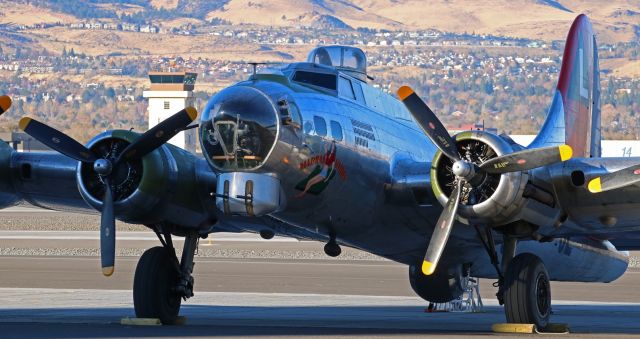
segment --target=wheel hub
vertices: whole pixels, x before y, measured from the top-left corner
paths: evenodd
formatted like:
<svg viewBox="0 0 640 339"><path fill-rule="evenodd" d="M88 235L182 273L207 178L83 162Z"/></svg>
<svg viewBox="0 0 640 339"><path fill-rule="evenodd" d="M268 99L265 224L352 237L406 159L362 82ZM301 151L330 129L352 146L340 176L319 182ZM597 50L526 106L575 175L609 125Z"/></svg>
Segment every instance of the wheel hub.
<svg viewBox="0 0 640 339"><path fill-rule="evenodd" d="M546 316L549 312L549 283L545 276L539 274L536 280L536 299L538 311L542 317Z"/></svg>

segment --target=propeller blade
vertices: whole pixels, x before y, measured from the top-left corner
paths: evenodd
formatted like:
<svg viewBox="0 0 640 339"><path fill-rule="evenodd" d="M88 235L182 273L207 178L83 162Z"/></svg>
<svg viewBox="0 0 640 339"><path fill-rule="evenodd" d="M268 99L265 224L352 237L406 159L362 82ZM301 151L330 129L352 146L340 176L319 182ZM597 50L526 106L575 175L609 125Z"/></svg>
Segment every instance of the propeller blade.
<svg viewBox="0 0 640 339"><path fill-rule="evenodd" d="M114 273L115 253L115 219L114 212L112 190L108 179L105 176L104 180L105 188L105 193L103 201L103 207L101 216L100 239L100 248L102 272L104 276L110 276Z"/></svg>
<svg viewBox="0 0 640 339"><path fill-rule="evenodd" d="M11 106L12 105L12 101L10 97L8 96L0 96L0 114L2 114L8 110Z"/></svg>
<svg viewBox="0 0 640 339"><path fill-rule="evenodd" d="M572 148L567 145L560 145L541 148L523 150L516 152L493 158L483 163L478 167L487 173L498 174L522 171L540 167L568 160L572 157Z"/></svg>
<svg viewBox="0 0 640 339"><path fill-rule="evenodd" d="M461 159L454 141L434 113L422 99L408 86L402 86L397 93L401 100L416 120L425 133L433 142L446 156L454 161Z"/></svg>
<svg viewBox="0 0 640 339"><path fill-rule="evenodd" d="M79 161L91 163L98 159L93 152L67 135L57 130L34 119L23 117L19 123L19 128L37 140L62 154Z"/></svg>
<svg viewBox="0 0 640 339"><path fill-rule="evenodd" d="M157 125L143 134L134 142L125 149L115 163L114 168L122 160L140 158L151 152L168 141L197 118L198 113L196 109L192 107L187 107L161 122Z"/></svg>
<svg viewBox="0 0 640 339"><path fill-rule="evenodd" d="M444 209L437 222L426 252L422 266L422 271L424 275L430 275L434 273L440 258L443 252L453 225L459 204L459 200L463 184L462 180L458 180Z"/></svg>
<svg viewBox="0 0 640 339"><path fill-rule="evenodd" d="M611 190L635 184L640 182L640 165L635 165L615 172L606 174L600 177L596 177L589 182L588 187L589 191L593 193L597 193Z"/></svg>

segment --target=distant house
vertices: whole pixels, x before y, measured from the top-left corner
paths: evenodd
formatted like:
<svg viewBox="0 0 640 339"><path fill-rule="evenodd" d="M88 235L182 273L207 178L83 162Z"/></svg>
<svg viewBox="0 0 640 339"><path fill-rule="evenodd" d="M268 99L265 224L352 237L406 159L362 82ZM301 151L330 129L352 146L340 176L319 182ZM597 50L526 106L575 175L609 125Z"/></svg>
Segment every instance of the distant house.
<svg viewBox="0 0 640 339"><path fill-rule="evenodd" d="M140 26L135 24L126 23L122 23L121 26L123 31L132 31L137 32L140 30Z"/></svg>
<svg viewBox="0 0 640 339"><path fill-rule="evenodd" d="M120 28L118 24L114 23L107 23L103 24L103 29L110 30L118 30Z"/></svg>
<svg viewBox="0 0 640 339"><path fill-rule="evenodd" d="M85 24L85 28L92 29L101 29L103 28L103 24L99 22L92 22L94 23L89 23Z"/></svg>
<svg viewBox="0 0 640 339"><path fill-rule="evenodd" d="M150 25L143 25L139 27L139 31L145 33L158 33L158 27Z"/></svg>

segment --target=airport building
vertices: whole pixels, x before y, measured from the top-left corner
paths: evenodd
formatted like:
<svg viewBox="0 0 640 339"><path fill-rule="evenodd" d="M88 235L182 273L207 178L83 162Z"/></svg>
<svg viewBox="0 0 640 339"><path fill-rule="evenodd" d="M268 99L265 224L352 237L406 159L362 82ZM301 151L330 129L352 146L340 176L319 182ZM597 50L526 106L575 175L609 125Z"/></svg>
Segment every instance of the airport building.
<svg viewBox="0 0 640 339"><path fill-rule="evenodd" d="M149 130L160 122L188 106L195 106L195 99L193 92L196 80L197 74L190 72L150 72L149 77L151 84L150 90L144 91L142 96L149 100L148 110L149 114ZM179 133L168 142L193 153L196 151L197 135L197 129L190 129Z"/></svg>

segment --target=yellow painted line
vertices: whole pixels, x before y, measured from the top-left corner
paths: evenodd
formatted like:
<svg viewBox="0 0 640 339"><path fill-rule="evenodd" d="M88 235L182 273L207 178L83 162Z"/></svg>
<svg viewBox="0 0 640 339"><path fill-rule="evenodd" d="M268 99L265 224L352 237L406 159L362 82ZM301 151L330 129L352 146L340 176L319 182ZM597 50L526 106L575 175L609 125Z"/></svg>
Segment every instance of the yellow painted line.
<svg viewBox="0 0 640 339"><path fill-rule="evenodd" d="M570 159L571 158L573 153L572 148L568 145L561 145L560 147L559 145L559 149L561 160L561 161L565 161Z"/></svg>
<svg viewBox="0 0 640 339"><path fill-rule="evenodd" d="M434 264L430 262L425 260L422 265L422 271L424 275L429 275L433 274L435 270L435 266Z"/></svg>
<svg viewBox="0 0 640 339"><path fill-rule="evenodd" d="M24 131L32 120L31 118L27 117L23 117L19 122L19 128Z"/></svg>
<svg viewBox="0 0 640 339"><path fill-rule="evenodd" d="M408 86L403 86L398 89L397 93L400 99L403 100L415 92Z"/></svg>
<svg viewBox="0 0 640 339"><path fill-rule="evenodd" d="M596 177L589 182L588 187L589 191L593 193L598 193L602 191L601 184L601 179L600 177Z"/></svg>
<svg viewBox="0 0 640 339"><path fill-rule="evenodd" d="M157 326L162 325L160 319L156 318L130 318L126 317L121 319L120 324L123 325L144 326Z"/></svg>

